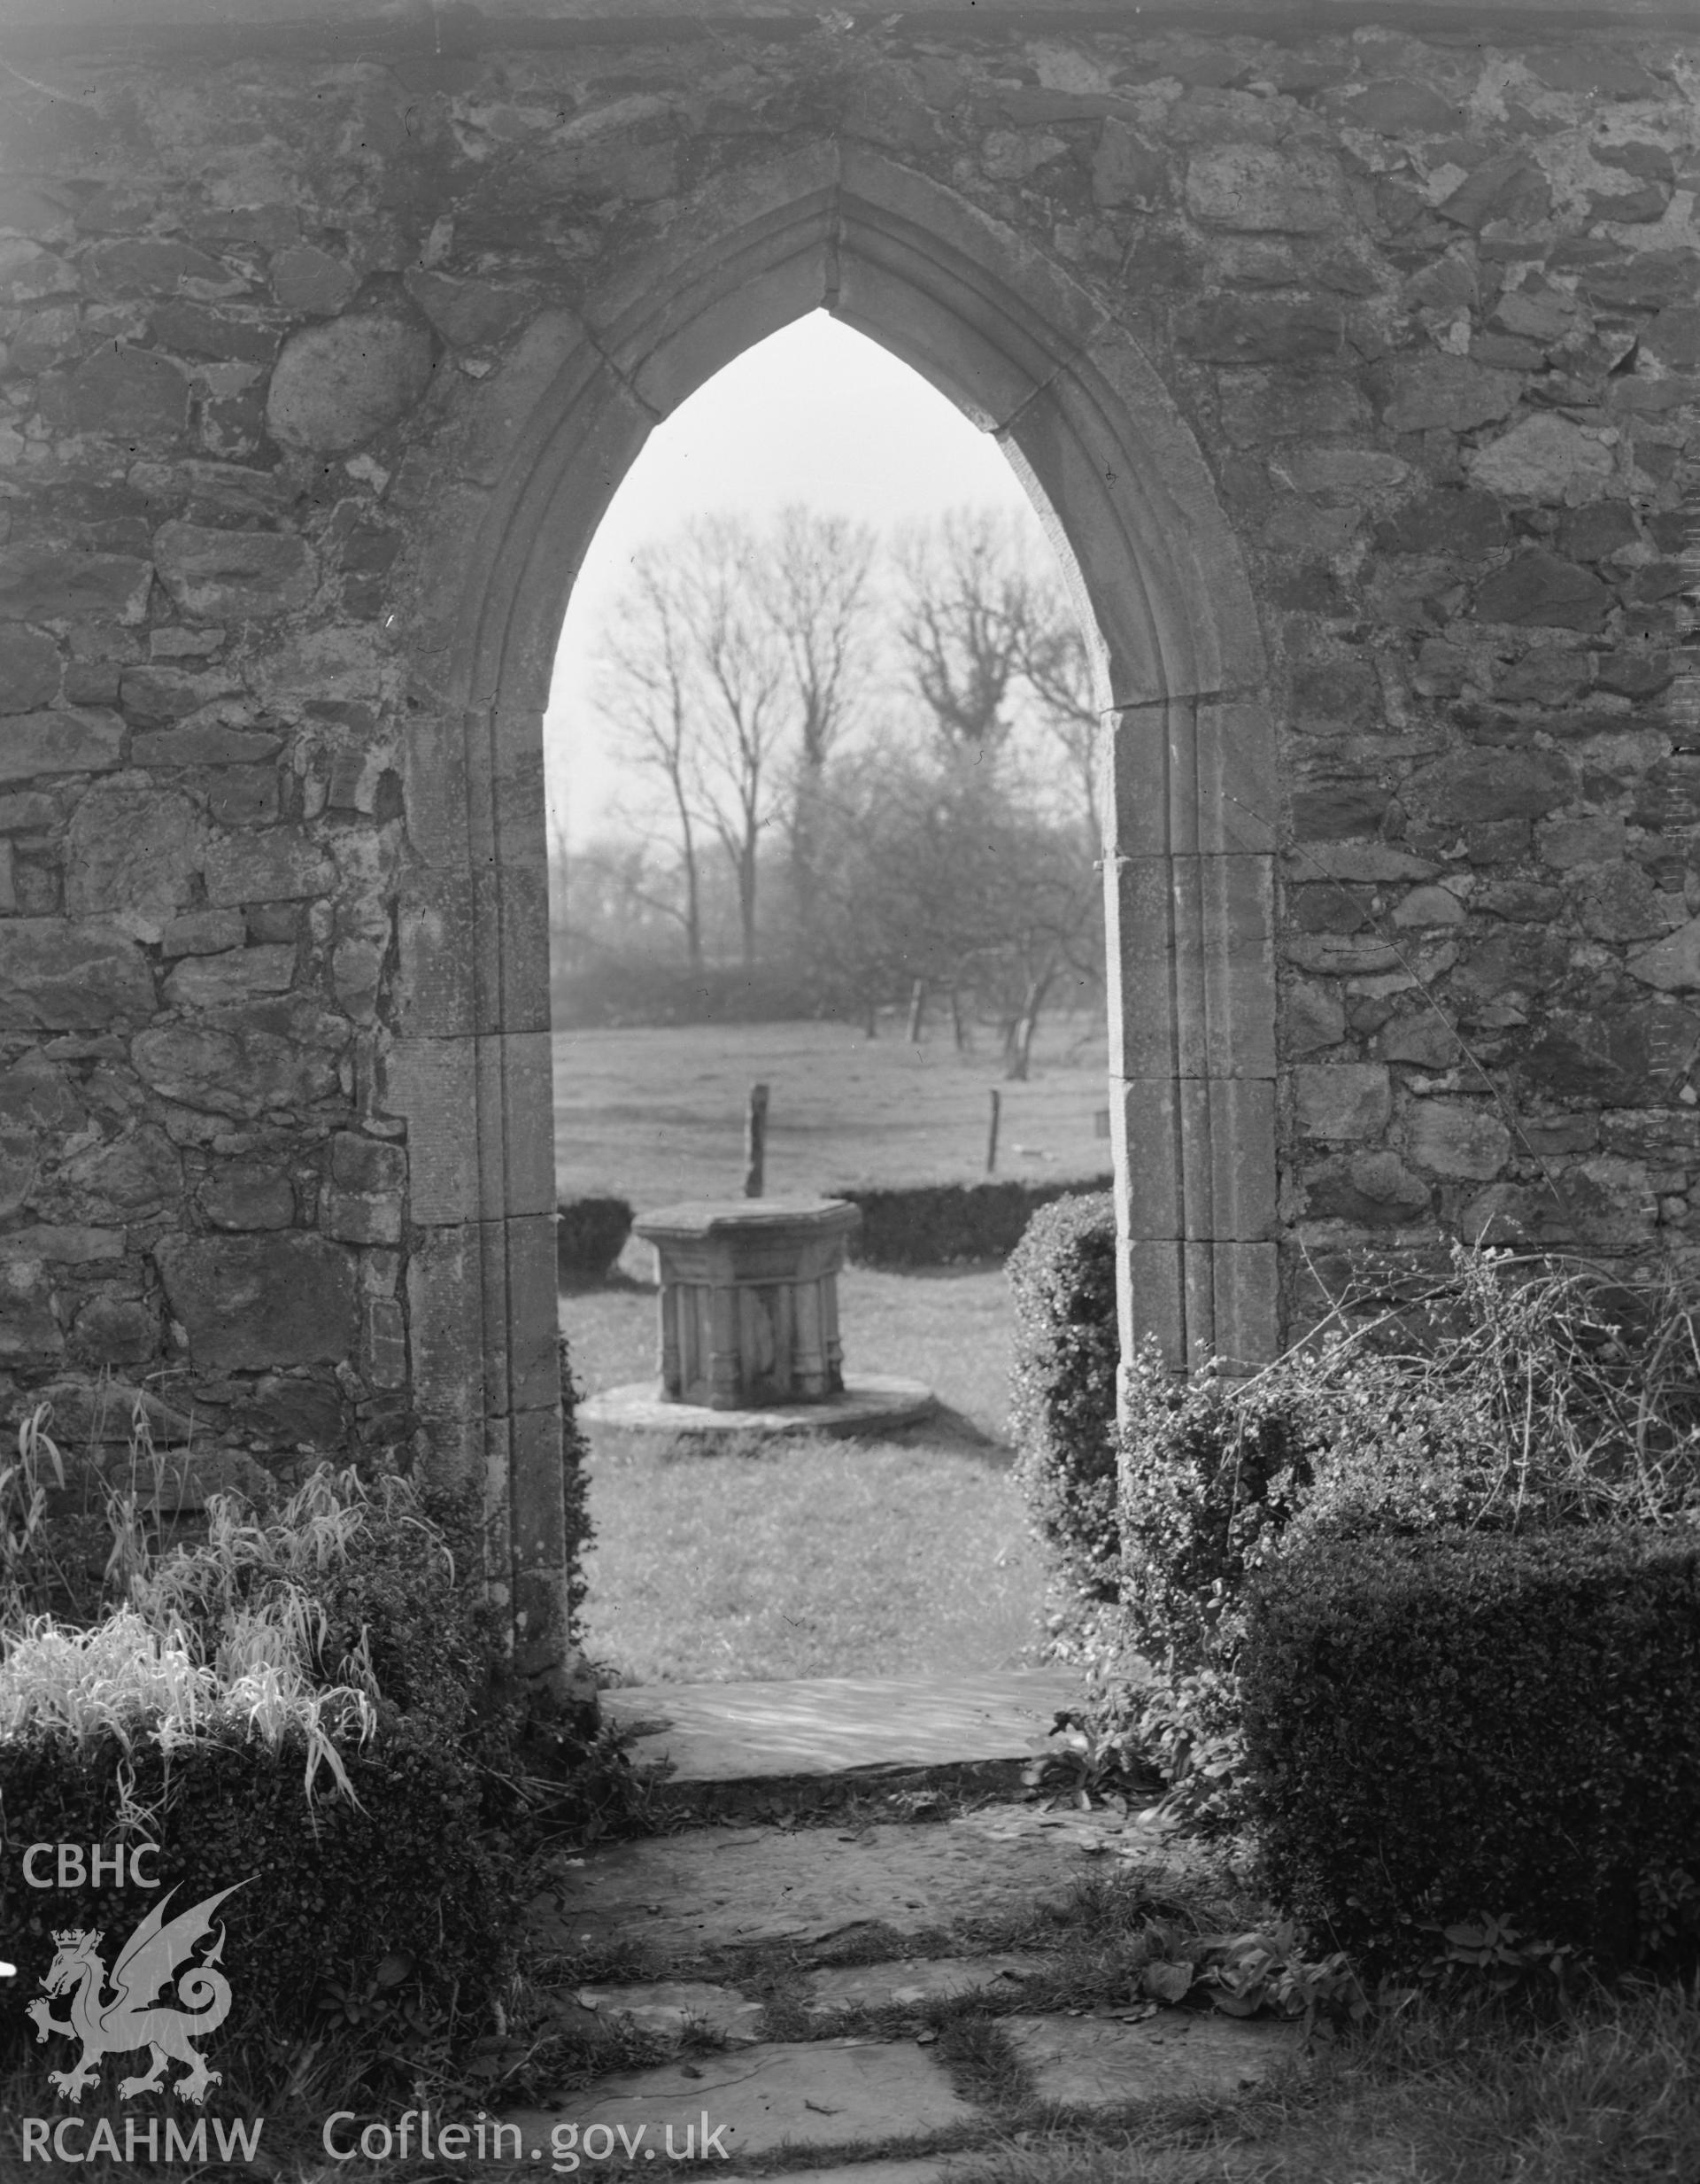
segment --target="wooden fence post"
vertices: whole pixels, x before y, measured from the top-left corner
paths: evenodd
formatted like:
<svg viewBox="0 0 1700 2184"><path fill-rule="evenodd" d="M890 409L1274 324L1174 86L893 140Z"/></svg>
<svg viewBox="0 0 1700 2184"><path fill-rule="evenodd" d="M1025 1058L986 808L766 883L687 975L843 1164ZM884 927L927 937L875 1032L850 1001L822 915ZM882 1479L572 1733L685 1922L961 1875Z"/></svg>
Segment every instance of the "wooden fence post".
<svg viewBox="0 0 1700 2184"><path fill-rule="evenodd" d="M747 1198L761 1198L764 1192L765 1153L769 1088L766 1083L758 1082L750 1087L746 1137L746 1170L743 1195Z"/></svg>
<svg viewBox="0 0 1700 2184"><path fill-rule="evenodd" d="M985 1167L988 1177L995 1173L997 1158L1001 1116L1001 1096L999 1088L993 1088L990 1090L989 1121Z"/></svg>

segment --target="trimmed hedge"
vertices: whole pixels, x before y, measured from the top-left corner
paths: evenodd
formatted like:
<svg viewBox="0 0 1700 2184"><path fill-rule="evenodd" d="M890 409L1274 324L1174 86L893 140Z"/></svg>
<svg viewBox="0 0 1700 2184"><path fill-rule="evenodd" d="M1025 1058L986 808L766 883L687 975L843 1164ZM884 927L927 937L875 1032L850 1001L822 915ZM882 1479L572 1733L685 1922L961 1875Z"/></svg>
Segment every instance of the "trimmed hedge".
<svg viewBox="0 0 1700 2184"><path fill-rule="evenodd" d="M817 969L792 964L707 964L696 970L675 961L642 953L586 949L584 958L568 966L551 965L552 1019L557 1030L586 1027L650 1027L675 1024L792 1022L825 1018L860 1021L864 1011L857 996L824 983Z"/></svg>
<svg viewBox="0 0 1700 2184"><path fill-rule="evenodd" d="M508 1971L518 1899L510 1861L482 1822L479 1776L427 1723L395 1718L362 1751L344 1745L340 1754L359 1804L331 1792L326 1776L310 1809L303 1795L305 1741L288 1735L274 1752L232 1726L165 1756L155 1741L136 1736L128 1748L109 1732L80 1749L66 1736L32 1731L0 1742L0 1808L4 1813L0 1919L19 1977L0 1987L0 2056L13 2062L35 2031L24 2014L54 1954L53 1930L76 1926L105 1933L107 1963L148 1909L174 1884L174 1913L244 1880L216 1916L226 1930L221 1964L233 1993L231 2017L213 2036L211 2060L229 2046L262 2068L264 2051L306 2033L333 1980L348 1994L371 1993L386 1956L409 1959L397 1997L483 2030ZM102 1886L42 1892L22 1885L21 1861L30 1843L112 1844L125 1838L120 1776L135 1802L153 1808L159 1890Z"/></svg>
<svg viewBox="0 0 1700 2184"><path fill-rule="evenodd" d="M1084 1189L1107 1190L1110 1179L1103 1176L1083 1183L1006 1181L908 1187L842 1187L827 1194L861 1209L862 1227L850 1242L849 1255L856 1262L883 1267L935 1266L956 1263L1004 1259L1016 1247L1036 1210ZM634 1209L624 1198L589 1195L560 1201L557 1219L557 1268L563 1282L606 1279L630 1234Z"/></svg>
<svg viewBox="0 0 1700 2184"><path fill-rule="evenodd" d="M1700 1536L1614 1523L1511 1535L1449 1530L1402 1536L1321 1536L1292 1547L1251 1585L1240 1688L1248 1796L1271 1886L1280 1902L1372 1971L1410 1971L1438 1952L1437 1927L1485 1915L1511 1919L1526 1937L1588 1951L1609 1972L1644 1956L1692 1953L1700 1923Z"/></svg>
<svg viewBox="0 0 1700 2184"><path fill-rule="evenodd" d="M468 1584L482 1550L476 1506L390 1479L370 1484L321 1470L283 1509L262 1519L236 1503L215 1503L209 1541L173 1550L137 1581L136 1607L122 1613L143 1637L170 1630L189 1661L207 1665L243 1645L246 1619L265 1616L288 1646L272 1696L263 1669L226 1689L212 1713L164 1718L138 1650L135 1684L107 1682L95 1697L102 1724L72 1727L27 1650L40 1632L8 1631L9 1733L0 1737L0 1926L20 1975L0 1988L0 2059L18 2061L34 2033L23 2013L54 1953L53 1931L76 1926L105 1933L107 1960L169 1886L175 1913L243 1881L220 1912L233 2012L214 2036L214 2064L240 2063L235 2083L273 2084L275 2060L336 2005L349 2027L397 2012L463 2037L487 2030L510 1971L519 1904L513 1843L522 1700L509 1679L491 1614ZM42 1892L24 1884L23 1853L35 1842L112 1845L154 1841L160 1892L107 1881ZM372 1733L360 1744L349 1709L335 1705L312 1733L305 1718L313 1692L337 1692L367 1665L375 1683ZM253 1708L283 1709L278 1732L262 1737L249 1718ZM327 1738L354 1794L344 1796L324 1754Z"/></svg>
<svg viewBox="0 0 1700 2184"><path fill-rule="evenodd" d="M564 1281L601 1281L609 1274L630 1236L635 1211L627 1200L614 1196L583 1195L560 1201L557 1216L557 1274Z"/></svg>
<svg viewBox="0 0 1700 2184"><path fill-rule="evenodd" d="M1010 1420L1018 1452L1016 1474L1036 1530L1070 1590L1086 1604L1109 1604L1119 1598L1121 1546L1117 1507L1116 1423L1118 1359L1114 1200L1109 1192L1060 1198L1037 1211L1008 1262L1016 1325Z"/></svg>
<svg viewBox="0 0 1700 2184"><path fill-rule="evenodd" d="M325 1615L324 1636L314 1650L313 1670L325 1687L341 1681L341 1662L364 1638L372 1671L382 1697L402 1713L421 1717L446 1745L460 1739L487 1692L496 1650L493 1619L465 1580L476 1567L479 1550L476 1520L466 1497L401 1491L392 1509L369 1502L364 1523L336 1553L292 1572L293 1580L317 1605Z"/></svg>
<svg viewBox="0 0 1700 2184"><path fill-rule="evenodd" d="M1016 1249L1037 1209L1083 1190L1107 1190L1112 1179L1101 1176L1081 1182L1034 1183L1019 1181L898 1188L841 1188L829 1195L858 1206L863 1215L861 1229L851 1241L850 1256L858 1262L884 1267L931 1266L977 1260L1003 1260Z"/></svg>
<svg viewBox="0 0 1700 2184"><path fill-rule="evenodd" d="M562 1417L562 1481L568 1562L568 1640L574 1646L583 1644L582 1609L589 1588L584 1559L595 1536L589 1506L589 1445L576 1417L582 1393L572 1370L568 1338L560 1333L556 1343Z"/></svg>

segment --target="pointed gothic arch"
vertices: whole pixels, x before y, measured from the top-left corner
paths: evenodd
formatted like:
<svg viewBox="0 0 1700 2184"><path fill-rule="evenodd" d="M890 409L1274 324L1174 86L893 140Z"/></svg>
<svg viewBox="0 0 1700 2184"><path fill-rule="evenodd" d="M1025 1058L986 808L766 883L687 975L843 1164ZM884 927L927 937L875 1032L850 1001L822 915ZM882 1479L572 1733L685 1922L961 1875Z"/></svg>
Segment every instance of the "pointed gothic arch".
<svg viewBox="0 0 1700 2184"><path fill-rule="evenodd" d="M415 522L419 575L406 803L413 868L400 910L404 1015L386 1066L386 1104L409 1123L415 1231L409 1273L415 1390L440 1475L485 1481L496 1544L492 1578L511 1569L521 1663L546 1669L563 1570L552 1228L554 1198L542 732L551 667L571 584L613 494L652 428L746 347L823 306L912 366L1005 447L1061 549L1094 646L1105 736L1111 1101L1124 1351L1151 1333L1177 1363L1201 1347L1250 1362L1277 1347L1273 881L1275 771L1260 628L1237 546L1191 429L1127 330L1059 266L945 189L855 143L832 142L706 190L690 214L607 291L536 319L501 371L446 408L444 466Z"/></svg>

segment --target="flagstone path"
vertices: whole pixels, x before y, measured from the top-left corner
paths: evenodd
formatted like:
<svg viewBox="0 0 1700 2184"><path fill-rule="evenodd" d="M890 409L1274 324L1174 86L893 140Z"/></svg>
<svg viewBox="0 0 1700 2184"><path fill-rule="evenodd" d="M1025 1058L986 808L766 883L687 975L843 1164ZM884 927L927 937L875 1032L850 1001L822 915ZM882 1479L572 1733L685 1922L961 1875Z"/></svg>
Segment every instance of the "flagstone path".
<svg viewBox="0 0 1700 2184"><path fill-rule="evenodd" d="M797 1825L792 1810L760 1825L698 1825L559 1861L534 1909L533 1940L561 1977L555 2006L582 2032L607 2038L625 2024L674 2048L672 2059L604 2076L502 2118L543 2174L565 2142L587 2173L666 2173L687 2145L725 2179L820 2184L970 2184L1022 2126L1135 2118L1143 2104L1199 2095L1234 2097L1299 2056L1296 2027L1159 2007L1130 1992L1113 2007L1070 2007L1033 1913L1066 1903L1083 1878L1133 1868L1175 1874L1177 1849L1134 1815L1020 1802L1015 1778L1071 1693L1066 1677L1049 1673L918 1686L873 1679L626 1690L604 1695L610 1715L642 1729L638 1756L669 1755L684 1789L800 1787L854 1801L872 1784L952 1782L963 1763L1008 1770L1011 1793L925 1824L924 1787L916 1792L916 1820L866 1819L866 1796L838 1824ZM930 2010L969 1994L992 2029L991 2065L963 2070ZM1235 2175L1238 2164L1217 2149L1203 2168L1197 2155L1155 2157L1137 2171L1153 2180ZM1014 1949L999 1938L1023 1921L1031 1931Z"/></svg>
<svg viewBox="0 0 1700 2184"><path fill-rule="evenodd" d="M889 1777L913 1770L978 1764L1001 1772L1009 1788L1016 1787L1021 1766L1045 1746L1056 1711L1077 1701L1077 1680L1067 1670L1040 1669L929 1682L874 1677L668 1685L611 1690L602 1694L605 1717L637 1735L630 1754L636 1766L667 1762L675 1785L794 1779L834 1780L854 1772Z"/></svg>

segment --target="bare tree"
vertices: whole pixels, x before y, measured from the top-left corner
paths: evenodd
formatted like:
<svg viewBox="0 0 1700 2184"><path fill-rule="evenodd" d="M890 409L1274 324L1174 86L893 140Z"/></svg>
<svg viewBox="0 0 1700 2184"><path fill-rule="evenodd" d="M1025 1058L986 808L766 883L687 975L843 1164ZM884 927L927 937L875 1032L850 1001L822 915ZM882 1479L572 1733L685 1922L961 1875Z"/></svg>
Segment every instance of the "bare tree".
<svg viewBox="0 0 1700 2184"><path fill-rule="evenodd" d="M793 905L803 925L812 923L815 899L815 873L825 776L854 712L857 685L868 674L867 642L876 538L869 527L792 505L782 512L761 579L761 604L785 651L796 722L788 821Z"/></svg>
<svg viewBox="0 0 1700 2184"><path fill-rule="evenodd" d="M912 682L946 750L971 752L978 763L1012 748L1019 731L1037 717L1053 740L1093 841L1098 840L1098 716L1089 649L1072 606L1027 524L1003 510L958 510L933 529L908 533L899 553L906 592L900 635L908 658Z"/></svg>
<svg viewBox="0 0 1700 2184"><path fill-rule="evenodd" d="M792 507L766 532L732 516L701 517L635 558L632 586L604 641L599 705L633 761L661 781L670 827L679 840L683 912L695 964L700 962L702 925L698 843L706 833L721 845L738 889L741 952L746 966L756 959L763 846L777 824L786 830L800 918L813 902L812 866L822 783L850 717L868 619L874 536L867 528Z"/></svg>
<svg viewBox="0 0 1700 2184"><path fill-rule="evenodd" d="M752 967L757 953L757 905L761 836L779 814L787 671L786 650L766 608L762 543L746 523L716 516L689 525L683 535L678 573L698 661L701 708L698 721L697 795L733 870L738 890L742 959Z"/></svg>
<svg viewBox="0 0 1700 2184"><path fill-rule="evenodd" d="M905 594L898 627L911 678L945 751L953 759L982 762L1000 755L1009 737L1029 624L1033 580L1024 540L1013 520L997 509L967 508L950 513L935 527L910 531L900 544L898 559Z"/></svg>
<svg viewBox="0 0 1700 2184"><path fill-rule="evenodd" d="M986 961L987 980L998 1002L1007 1077L1024 1081L1029 1076L1032 1048L1043 1009L1061 985L1095 986L1101 978L1102 931L1095 871L1077 828L1047 821L1012 805L990 850L995 857L1001 879L999 945Z"/></svg>
<svg viewBox="0 0 1700 2184"><path fill-rule="evenodd" d="M574 956L647 941L679 920L679 906L668 873L655 871L653 841L607 834L580 846L573 851L564 897L563 938Z"/></svg>
<svg viewBox="0 0 1700 2184"><path fill-rule="evenodd" d="M1102 841L1100 785L1101 717L1095 700L1092 664L1085 638L1072 610L1059 586L1036 585L1020 654L1021 671L1075 781L1089 842L1095 848Z"/></svg>
<svg viewBox="0 0 1700 2184"><path fill-rule="evenodd" d="M683 927L690 968L700 971L703 962L700 884L696 839L697 710L693 698L693 638L687 610L690 602L667 555L647 547L634 557L631 585L619 613L604 633L596 694L597 706L614 730L621 755L660 778L676 832L682 900L668 907Z"/></svg>
<svg viewBox="0 0 1700 2184"><path fill-rule="evenodd" d="M875 666L873 537L865 528L792 508L765 531L730 516L699 520L638 558L626 608L606 640L602 709L621 724L626 751L658 785L679 850L677 914L699 964L707 908L699 844L718 841L736 891L742 959L754 963L766 845L784 830L794 891L793 950L832 995L868 1006L906 992L918 1017L929 990L948 993L959 1041L966 1038L965 995L995 1011L1011 1070L1024 1071L1041 1010L1074 970L1089 976L1080 922L1090 924L1093 712L1086 653L1060 589L1016 521L994 511L963 511L904 541L894 634L931 732L919 747L869 717ZM634 907L655 892L654 865L643 860L625 879Z"/></svg>

